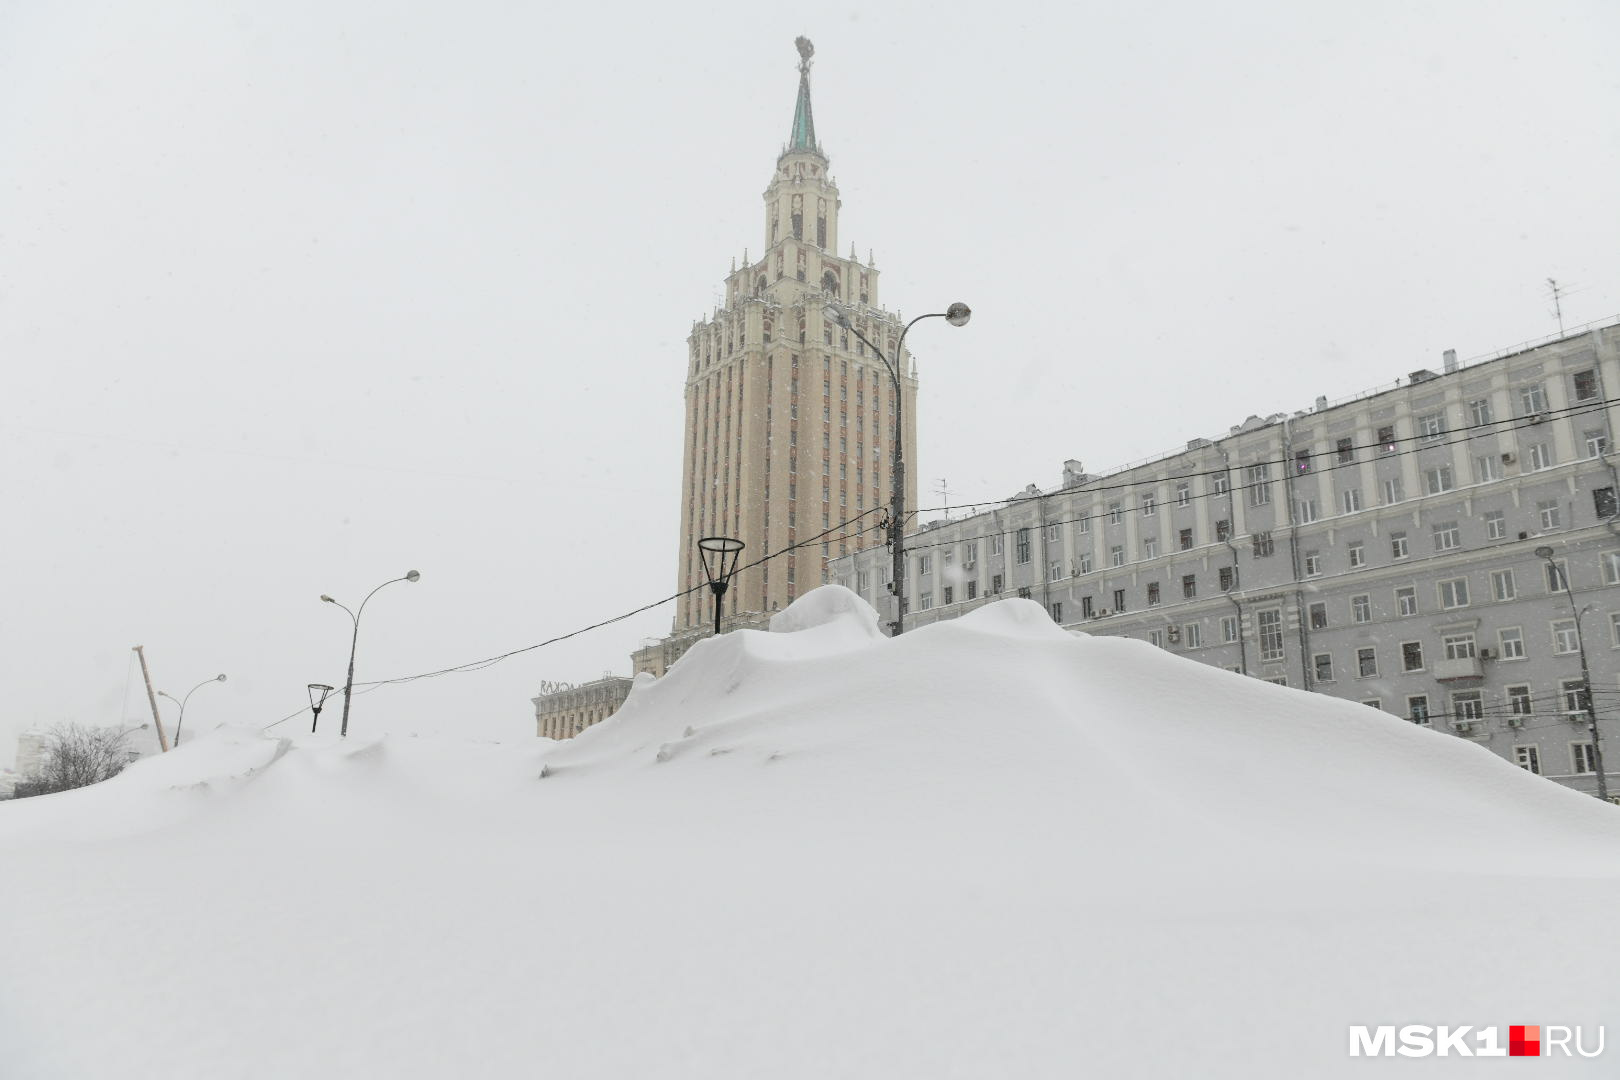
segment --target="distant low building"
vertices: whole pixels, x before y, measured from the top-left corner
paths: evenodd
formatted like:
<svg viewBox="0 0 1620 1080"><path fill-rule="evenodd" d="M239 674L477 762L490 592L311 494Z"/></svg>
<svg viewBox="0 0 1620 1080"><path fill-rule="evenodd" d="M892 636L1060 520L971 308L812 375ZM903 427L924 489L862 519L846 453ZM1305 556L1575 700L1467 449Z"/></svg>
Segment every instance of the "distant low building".
<svg viewBox="0 0 1620 1080"><path fill-rule="evenodd" d="M605 674L602 678L582 685L561 685L532 699L536 711L537 733L540 737L559 739L569 738L614 714L628 696L633 680L624 676Z"/></svg>

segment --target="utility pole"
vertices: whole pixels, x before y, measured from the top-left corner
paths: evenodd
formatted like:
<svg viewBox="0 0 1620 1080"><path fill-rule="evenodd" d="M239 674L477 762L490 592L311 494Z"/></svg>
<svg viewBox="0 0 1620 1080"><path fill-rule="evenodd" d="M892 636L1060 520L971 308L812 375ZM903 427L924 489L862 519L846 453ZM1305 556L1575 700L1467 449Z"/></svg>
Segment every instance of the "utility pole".
<svg viewBox="0 0 1620 1080"><path fill-rule="evenodd" d="M166 753L170 749L158 707L144 652L143 646L137 645L134 650L139 658L142 671L161 751Z"/></svg>

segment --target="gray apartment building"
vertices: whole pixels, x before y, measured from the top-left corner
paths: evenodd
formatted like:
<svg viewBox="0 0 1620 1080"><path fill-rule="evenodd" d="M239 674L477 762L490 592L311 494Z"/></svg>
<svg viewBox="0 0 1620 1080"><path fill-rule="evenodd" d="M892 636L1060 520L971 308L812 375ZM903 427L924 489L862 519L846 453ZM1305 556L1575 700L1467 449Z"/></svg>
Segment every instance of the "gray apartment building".
<svg viewBox="0 0 1620 1080"><path fill-rule="evenodd" d="M1139 638L1188 658L1265 680L1357 701L1478 743L1531 771L1587 792L1597 788L1579 661L1585 646L1611 786L1620 774L1620 461L1609 451L1620 399L1620 318L1557 339L1461 363L1448 351L1440 373L1418 370L1387 386L1290 414L1252 417L1220 439L1194 439L1175 452L1098 475L1066 462L1061 488L1045 493L1032 487L985 513L927 524L908 536L907 627L948 619L1007 595L1038 600L1066 629ZM880 546L836 559L830 574L892 618L887 550Z"/></svg>

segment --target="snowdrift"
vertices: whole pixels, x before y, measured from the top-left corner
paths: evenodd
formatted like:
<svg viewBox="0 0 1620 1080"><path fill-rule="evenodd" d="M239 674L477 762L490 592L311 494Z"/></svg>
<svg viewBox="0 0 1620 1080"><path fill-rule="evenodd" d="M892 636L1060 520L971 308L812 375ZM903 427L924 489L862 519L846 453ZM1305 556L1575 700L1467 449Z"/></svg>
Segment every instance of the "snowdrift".
<svg viewBox="0 0 1620 1080"><path fill-rule="evenodd" d="M0 969L0 1076L326 1077L1333 1076L1380 1067L1346 1054L1350 1024L1602 1024L1618 948L1602 926L1620 876L1620 814L1511 766L1480 748L1368 709L1213 670L1133 641L1062 632L1031 602L1011 599L888 641L870 607L847 590L825 586L776 616L771 633L739 632L699 642L663 680L639 679L620 713L570 742L510 745L217 732L92 789L0 806L1 913L13 944ZM1517 1067L1479 1060L1470 1076Z"/></svg>

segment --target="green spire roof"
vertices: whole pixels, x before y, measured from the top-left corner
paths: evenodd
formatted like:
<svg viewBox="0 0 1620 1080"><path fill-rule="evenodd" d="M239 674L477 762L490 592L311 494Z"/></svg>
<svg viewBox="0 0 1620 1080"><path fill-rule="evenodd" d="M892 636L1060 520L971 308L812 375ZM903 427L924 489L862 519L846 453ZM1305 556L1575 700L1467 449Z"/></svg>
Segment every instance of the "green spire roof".
<svg viewBox="0 0 1620 1080"><path fill-rule="evenodd" d="M788 151L803 150L820 152L815 134L808 76L813 48L810 40L802 36L795 40L801 59L799 67L800 77L792 130L788 146Z"/></svg>

